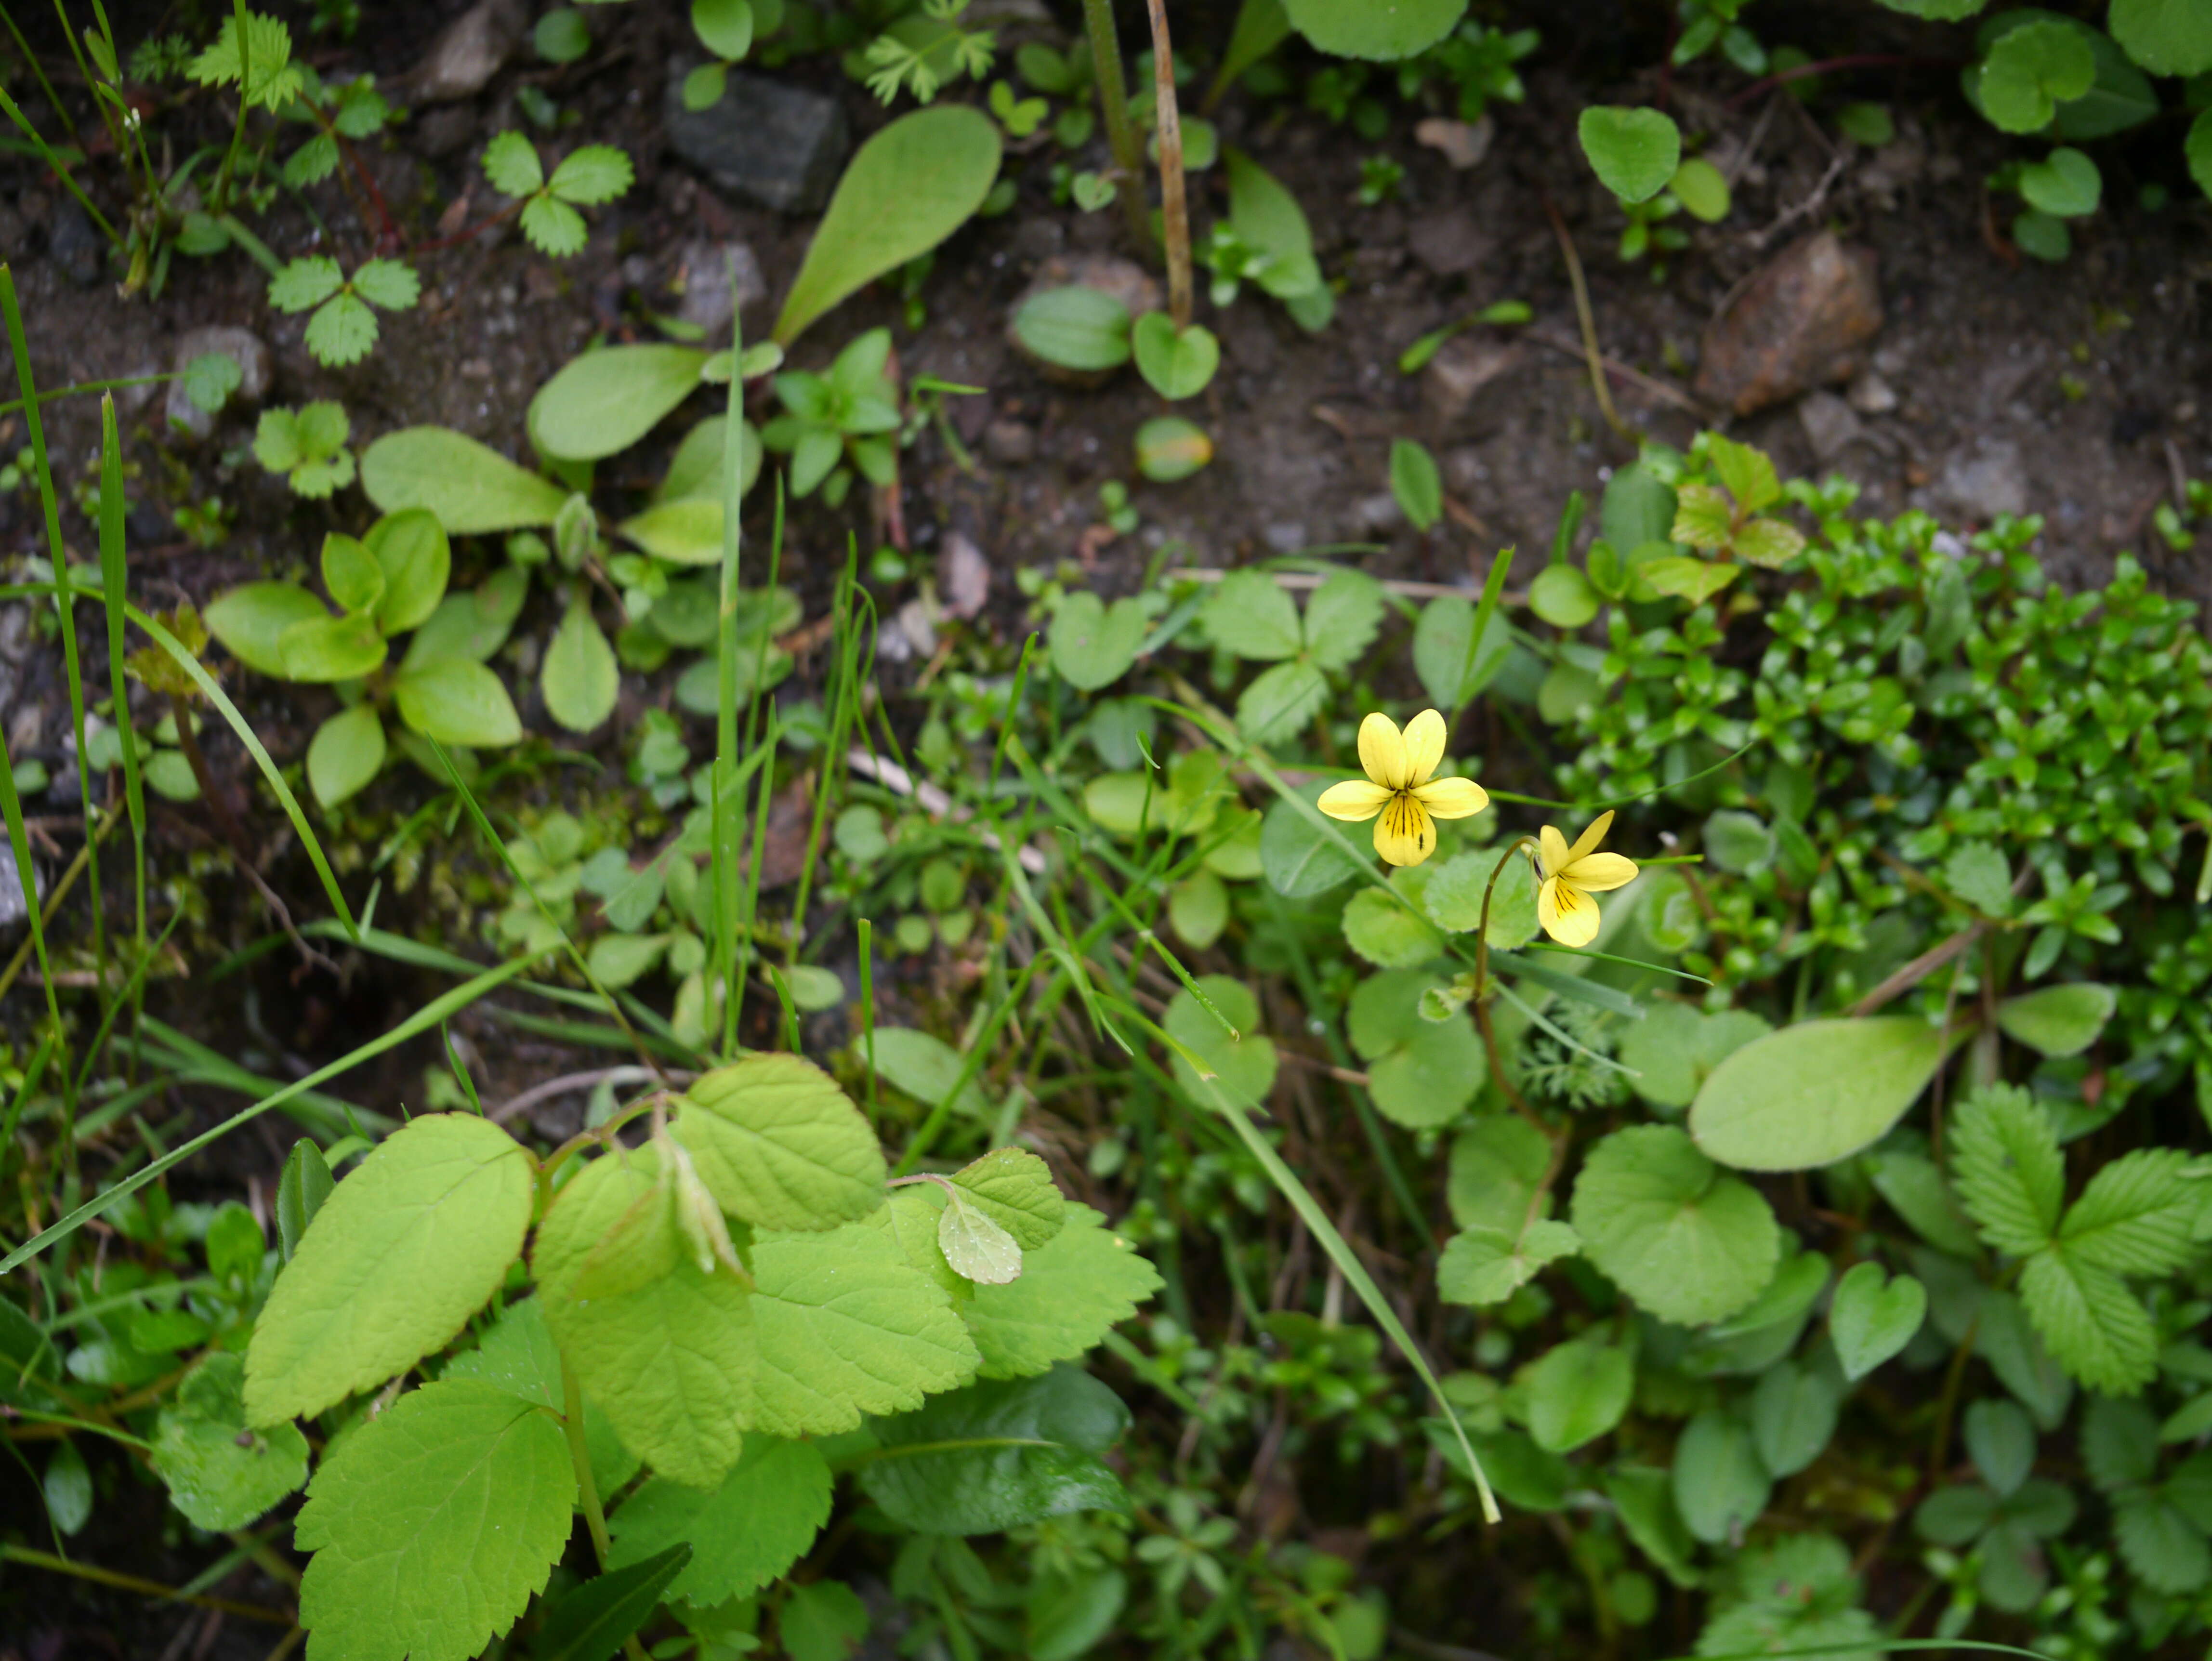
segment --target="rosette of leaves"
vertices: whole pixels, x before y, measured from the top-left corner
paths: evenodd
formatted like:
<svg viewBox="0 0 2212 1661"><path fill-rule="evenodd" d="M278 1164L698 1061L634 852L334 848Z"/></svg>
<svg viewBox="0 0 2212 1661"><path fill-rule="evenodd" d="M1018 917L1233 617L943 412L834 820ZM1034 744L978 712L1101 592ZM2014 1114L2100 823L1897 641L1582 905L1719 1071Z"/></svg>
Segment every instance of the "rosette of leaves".
<svg viewBox="0 0 2212 1661"><path fill-rule="evenodd" d="M608 145L586 145L571 153L547 176L535 147L520 133L511 130L498 134L486 145L482 163L488 180L504 195L520 198L520 223L525 237L540 252L555 258L568 258L582 251L589 229L579 208L605 204L626 194L634 181L634 167L624 151Z"/></svg>
<svg viewBox="0 0 2212 1661"><path fill-rule="evenodd" d="M326 367L344 367L361 361L374 348L380 332L374 308L398 312L414 307L420 295L420 280L410 267L396 260L376 259L362 264L349 279L335 259L315 255L289 262L271 277L267 295L272 306L290 314L311 311L304 341L311 355Z"/></svg>
<svg viewBox="0 0 2212 1661"><path fill-rule="evenodd" d="M308 499L324 499L353 482L356 463L347 446L351 424L342 404L319 399L298 409L276 408L263 411L253 439L255 456L268 471L282 474L295 494Z"/></svg>
<svg viewBox="0 0 2212 1661"><path fill-rule="evenodd" d="M1807 545L1802 533L1779 520L1759 515L1783 496L1782 488L1771 460L1765 453L1717 435L1706 435L1705 454L1718 483L1682 482L1675 489L1675 518L1668 533L1671 540L1703 550L1717 557L1708 561L1678 556L1649 561L1642 566L1641 577L1656 592L1702 603L1735 581L1746 564L1778 569L1796 559Z"/></svg>
<svg viewBox="0 0 2212 1661"><path fill-rule="evenodd" d="M327 808L346 800L374 779L387 757L386 712L395 713L406 729L442 745L472 748L503 746L520 741L522 728L507 690L483 661L503 643L525 592L520 583L487 584L474 595L448 596L450 545L434 514L416 508L380 518L361 539L334 532L325 538L320 564L324 586L337 611L299 583L263 581L227 591L207 607L204 621L214 636L250 668L283 680L334 685L346 707L324 722L310 745L306 767L314 795ZM416 637L396 669L387 666L392 638L412 631Z"/></svg>
<svg viewBox="0 0 2212 1661"><path fill-rule="evenodd" d="M842 466L847 460L873 485L889 485L896 476L896 434L901 423L898 388L888 368L892 340L889 329L878 328L860 335L842 350L825 374L791 370L774 377L774 387L786 413L764 425L760 437L768 449L790 456L789 483L793 496L805 497L821 486L832 507L841 502L851 480Z"/></svg>
<svg viewBox="0 0 2212 1661"><path fill-rule="evenodd" d="M1237 656L1271 664L1239 696L1237 721L1248 737L1260 743L1279 742L1300 730L1321 710L1328 692L1328 675L1344 672L1367 649L1382 622L1387 605L1381 585L1362 573L1336 570L1315 590L1302 616L1291 594L1266 571L1247 570L1231 574L1207 600L1201 615L1214 644Z"/></svg>

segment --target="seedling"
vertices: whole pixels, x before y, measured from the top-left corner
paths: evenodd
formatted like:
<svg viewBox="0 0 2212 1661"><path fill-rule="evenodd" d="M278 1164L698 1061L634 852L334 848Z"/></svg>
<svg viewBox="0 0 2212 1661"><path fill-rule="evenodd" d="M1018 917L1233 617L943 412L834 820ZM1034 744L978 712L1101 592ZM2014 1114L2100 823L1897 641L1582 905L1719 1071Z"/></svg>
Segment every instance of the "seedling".
<svg viewBox="0 0 2212 1661"><path fill-rule="evenodd" d="M304 338L310 354L326 367L344 367L362 360L374 348L380 335L374 307L393 312L413 308L420 295L420 280L410 268L395 260L379 259L365 262L347 279L337 260L324 255L295 259L272 276L269 287L270 304L288 313L312 311Z"/></svg>
<svg viewBox="0 0 2212 1661"><path fill-rule="evenodd" d="M319 399L295 411L286 408L266 409L260 417L254 441L254 454L266 470L283 475L294 493L305 498L322 500L353 482L356 473L355 459L346 446L351 425L343 406L335 402Z"/></svg>
<svg viewBox="0 0 2212 1661"><path fill-rule="evenodd" d="M634 179L634 170L627 154L610 145L587 145L570 153L547 177L535 148L519 132L508 131L494 137L482 155L484 173L495 190L519 199L520 225L526 238L544 254L566 259L583 251L589 229L578 208L604 204L627 193Z"/></svg>

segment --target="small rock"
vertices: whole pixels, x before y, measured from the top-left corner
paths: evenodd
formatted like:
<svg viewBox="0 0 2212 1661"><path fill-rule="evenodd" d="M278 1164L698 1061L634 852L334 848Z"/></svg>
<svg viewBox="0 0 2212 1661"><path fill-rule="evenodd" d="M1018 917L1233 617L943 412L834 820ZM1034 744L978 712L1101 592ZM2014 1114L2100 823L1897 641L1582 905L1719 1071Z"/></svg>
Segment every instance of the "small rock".
<svg viewBox="0 0 2212 1661"><path fill-rule="evenodd" d="M711 340L729 328L734 316L732 283L734 276L736 307L749 306L767 298L766 285L757 259L749 245L742 241L702 242L687 244L679 259L679 283L683 297L678 315L682 321L700 327Z"/></svg>
<svg viewBox="0 0 2212 1661"><path fill-rule="evenodd" d="M779 81L740 72L729 73L723 95L715 104L696 113L684 107L682 88L691 64L672 59L665 93L663 124L667 138L678 155L708 175L718 187L778 211L796 214L817 213L827 201L849 148L849 133L842 107L835 99Z"/></svg>
<svg viewBox="0 0 2212 1661"><path fill-rule="evenodd" d="M1272 551L1279 555L1295 554L1308 546L1307 529L1303 523L1285 521L1267 526L1262 532L1262 538Z"/></svg>
<svg viewBox="0 0 2212 1661"><path fill-rule="evenodd" d="M935 653L938 642L931 606L921 599L916 598L903 604L895 617L895 625L914 654L925 658Z"/></svg>
<svg viewBox="0 0 2212 1661"><path fill-rule="evenodd" d="M1434 413L1447 422L1464 414L1482 386L1518 365L1522 354L1520 345L1459 335L1444 344L1430 361L1422 375L1424 399Z"/></svg>
<svg viewBox="0 0 2212 1661"><path fill-rule="evenodd" d="M521 0L480 0L437 35L424 57L405 79L406 89L417 104L449 103L472 97L488 84L515 50L530 22L528 9Z"/></svg>
<svg viewBox="0 0 2212 1661"><path fill-rule="evenodd" d="M1011 346L1048 380L1073 386L1092 387L1103 385L1114 372L1076 370L1042 361L1030 351L1015 330L1012 320L1034 295L1048 290L1073 286L1092 288L1119 300L1133 319L1162 307L1160 284L1139 265L1116 255L1079 254L1048 259L1009 309L1006 335Z"/></svg>
<svg viewBox="0 0 2212 1661"><path fill-rule="evenodd" d="M967 620L979 615L988 600L992 580L991 568L980 550L969 538L957 531L950 533L937 562L939 583L946 615Z"/></svg>
<svg viewBox="0 0 2212 1661"><path fill-rule="evenodd" d="M991 422L985 430L982 443L987 458L1001 465L1023 465L1033 459L1036 453L1037 442L1036 430L1026 423L1010 418L1000 418Z"/></svg>
<svg viewBox="0 0 2212 1661"><path fill-rule="evenodd" d="M11 929L25 922L29 914L19 870L13 856L0 858L0 931Z"/></svg>
<svg viewBox="0 0 2212 1661"><path fill-rule="evenodd" d="M1437 277L1462 275L1482 265L1493 250L1494 241L1477 227L1471 213L1463 207L1453 207L1426 214L1412 225L1407 237L1407 246L1420 263Z"/></svg>
<svg viewBox="0 0 2212 1661"><path fill-rule="evenodd" d="M62 200L53 210L49 235L49 255L64 273L79 287L90 287L100 279L105 244L80 204L73 198Z"/></svg>
<svg viewBox="0 0 2212 1661"><path fill-rule="evenodd" d="M1797 406L1797 416L1817 459L1829 461L1850 444L1864 437L1863 429L1850 405L1832 392L1818 390L1806 396Z"/></svg>
<svg viewBox="0 0 2212 1661"><path fill-rule="evenodd" d="M1896 392L1880 374L1870 369L1862 374L1851 382L1846 394L1850 408L1863 415L1878 415L1889 413L1897 408L1899 401Z"/></svg>
<svg viewBox="0 0 2212 1661"><path fill-rule="evenodd" d="M2028 494L2026 465L2019 445L2006 438L1984 438L1972 452L1955 452L1946 462L1928 490L1929 501L1936 511L1973 523L1987 522L2000 514L2021 514L2027 511Z"/></svg>
<svg viewBox="0 0 2212 1661"><path fill-rule="evenodd" d="M1455 169L1463 171L1474 167L1484 159L1495 136L1495 122L1486 114L1473 124L1439 117L1426 118L1416 125L1415 132L1416 142L1439 151Z"/></svg>
<svg viewBox="0 0 2212 1661"><path fill-rule="evenodd" d="M1353 518L1356 529L1363 534L1378 534L1390 532L1404 522L1403 511L1395 495L1388 490L1364 496L1353 505Z"/></svg>
<svg viewBox="0 0 2212 1661"><path fill-rule="evenodd" d="M269 388L271 361L270 348L248 329L228 326L212 326L191 330L179 339L173 368L180 374L198 357L219 354L231 357L240 367L241 380L231 397L230 404L248 407L258 405ZM199 408L189 397L182 380L169 382L164 411L168 431L182 443L204 443L214 432L216 417Z"/></svg>
<svg viewBox="0 0 2212 1661"><path fill-rule="evenodd" d="M1858 350L1881 329L1882 316L1873 252L1845 246L1832 232L1825 230L1799 240L1772 260L1705 334L1696 391L1744 416L1820 386L1848 379L1859 368Z"/></svg>
<svg viewBox="0 0 2212 1661"><path fill-rule="evenodd" d="M1476 495L1490 482L1491 472L1481 447L1476 445L1462 445L1445 451L1440 460L1440 470L1448 489L1455 495L1464 497Z"/></svg>
<svg viewBox="0 0 2212 1661"><path fill-rule="evenodd" d="M912 643L895 617L882 623L878 631L877 654L879 663L903 664L910 660L915 654Z"/></svg>

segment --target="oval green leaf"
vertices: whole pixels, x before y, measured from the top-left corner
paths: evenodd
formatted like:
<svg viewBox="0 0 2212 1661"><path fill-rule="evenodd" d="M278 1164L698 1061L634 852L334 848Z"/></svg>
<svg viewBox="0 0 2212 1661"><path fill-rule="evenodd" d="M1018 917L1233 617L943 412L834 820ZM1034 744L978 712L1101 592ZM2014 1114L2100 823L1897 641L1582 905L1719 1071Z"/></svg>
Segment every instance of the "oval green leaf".
<svg viewBox="0 0 2212 1661"><path fill-rule="evenodd" d="M521 726L507 692L495 673L483 665L463 658L435 660L405 672L394 684L393 691L402 718L415 731L440 742L477 748L498 747L520 742Z"/></svg>
<svg viewBox="0 0 2212 1661"><path fill-rule="evenodd" d="M531 404L527 423L533 441L545 454L562 460L592 460L613 455L637 442L701 384L699 373L709 355L692 347L658 344L610 347L590 352L568 363L541 388Z"/></svg>
<svg viewBox="0 0 2212 1661"><path fill-rule="evenodd" d="M281 678L288 674L280 643L284 633L294 625L329 616L325 605L305 588L295 583L264 581L246 584L227 591L207 606L202 617L210 633L239 660L262 674Z"/></svg>
<svg viewBox="0 0 2212 1661"><path fill-rule="evenodd" d="M541 685L548 713L562 726L575 733L589 733L605 722L613 711L619 691L619 672L611 646L592 613L587 598L580 593L571 605L546 654L541 673Z"/></svg>
<svg viewBox="0 0 2212 1661"><path fill-rule="evenodd" d="M1452 30L1467 10L1467 0L1284 0L1289 21L1317 49L1337 57L1393 61L1410 57L1438 43Z"/></svg>
<svg viewBox="0 0 2212 1661"><path fill-rule="evenodd" d="M479 441L447 428L422 426L400 429L376 440L362 458L361 474L363 489L373 502L386 514L415 507L430 510L449 535L478 534L550 525L567 498L567 492L550 480L523 469Z"/></svg>
<svg viewBox="0 0 2212 1661"><path fill-rule="evenodd" d="M1772 1032L1735 1050L1712 1070L1691 1107L1688 1129L1705 1153L1723 1165L1750 1171L1794 1171L1824 1166L1865 1148L1889 1131L1925 1087L1950 1047L1941 1031L1917 1016L1886 1016L1858 1020L1829 1019L1805 1022Z"/></svg>
<svg viewBox="0 0 2212 1661"><path fill-rule="evenodd" d="M1072 285L1040 291L1024 302L1012 320L1014 333L1026 349L1047 362L1078 371L1097 373L1114 369L1130 361L1132 321L1126 306L1115 295L1089 286Z"/></svg>
<svg viewBox="0 0 2212 1661"><path fill-rule="evenodd" d="M363 540L382 572L383 589L376 605L376 622L387 636L416 629L431 616L444 596L451 571L450 539L435 514L426 508L412 508L386 515L372 526Z"/></svg>
<svg viewBox="0 0 2212 1661"><path fill-rule="evenodd" d="M368 784L383 767L387 743L381 721L373 704L362 703L332 716L322 723L311 744L307 760L308 779L317 802L327 808L339 805Z"/></svg>

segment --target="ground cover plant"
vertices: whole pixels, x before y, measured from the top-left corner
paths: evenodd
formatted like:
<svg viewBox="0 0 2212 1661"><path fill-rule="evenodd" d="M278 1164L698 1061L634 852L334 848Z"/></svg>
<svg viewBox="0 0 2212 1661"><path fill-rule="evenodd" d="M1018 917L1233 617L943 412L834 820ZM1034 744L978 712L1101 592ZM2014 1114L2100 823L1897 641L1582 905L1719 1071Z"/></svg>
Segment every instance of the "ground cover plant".
<svg viewBox="0 0 2212 1661"><path fill-rule="evenodd" d="M2203 629L2196 405L2162 403L2095 562L2076 557L2084 508L1972 485L2000 417L1975 392L1972 452L1938 477L1854 423L1933 393L1849 335L1771 398L1723 385L1727 319L1835 232L1931 131L1984 161L1963 257L2031 285L2106 259L2106 176L2130 180L2160 287L2097 298L2050 377L2054 410L2093 404L2105 348L2201 258L2203 21L2185 6L2071 14L1849 3L1812 21L1706 0L1657 9L1591 63L1553 58L1580 24L1461 3L1084 6L1055 21L962 0L474 7L428 47L411 9L316 3L9 17L9 214L42 203L44 253L0 264L11 385L0 414L0 1653L407 1658L1112 1657L1869 1656L1912 1643L2065 1658L2202 1653L2212 1615L2212 651ZM684 124L763 112L828 135L818 179L684 149ZM1518 265L1451 242L1496 145L1533 177ZM1413 243L1439 283L1401 316L1361 236L1424 190L1448 207ZM47 341L161 305L197 331L144 374ZM1354 540L1275 520L1300 465L1359 507ZM1711 313L1693 366L1664 324L1633 366L1607 353L1625 316ZM1758 160L1771 122L1818 142L1787 191ZM1334 366L1289 421L1270 368L1302 351ZM752 167L749 232L684 172ZM963 311L962 284L1026 246L1022 281ZM1059 432L1051 481L976 504ZM1307 418L1344 438L1356 476L1299 449ZM685 226L660 281L648 199ZM2193 361L2181 333L2145 347L2154 374ZM1559 376L1501 380L1541 348Z"/></svg>

